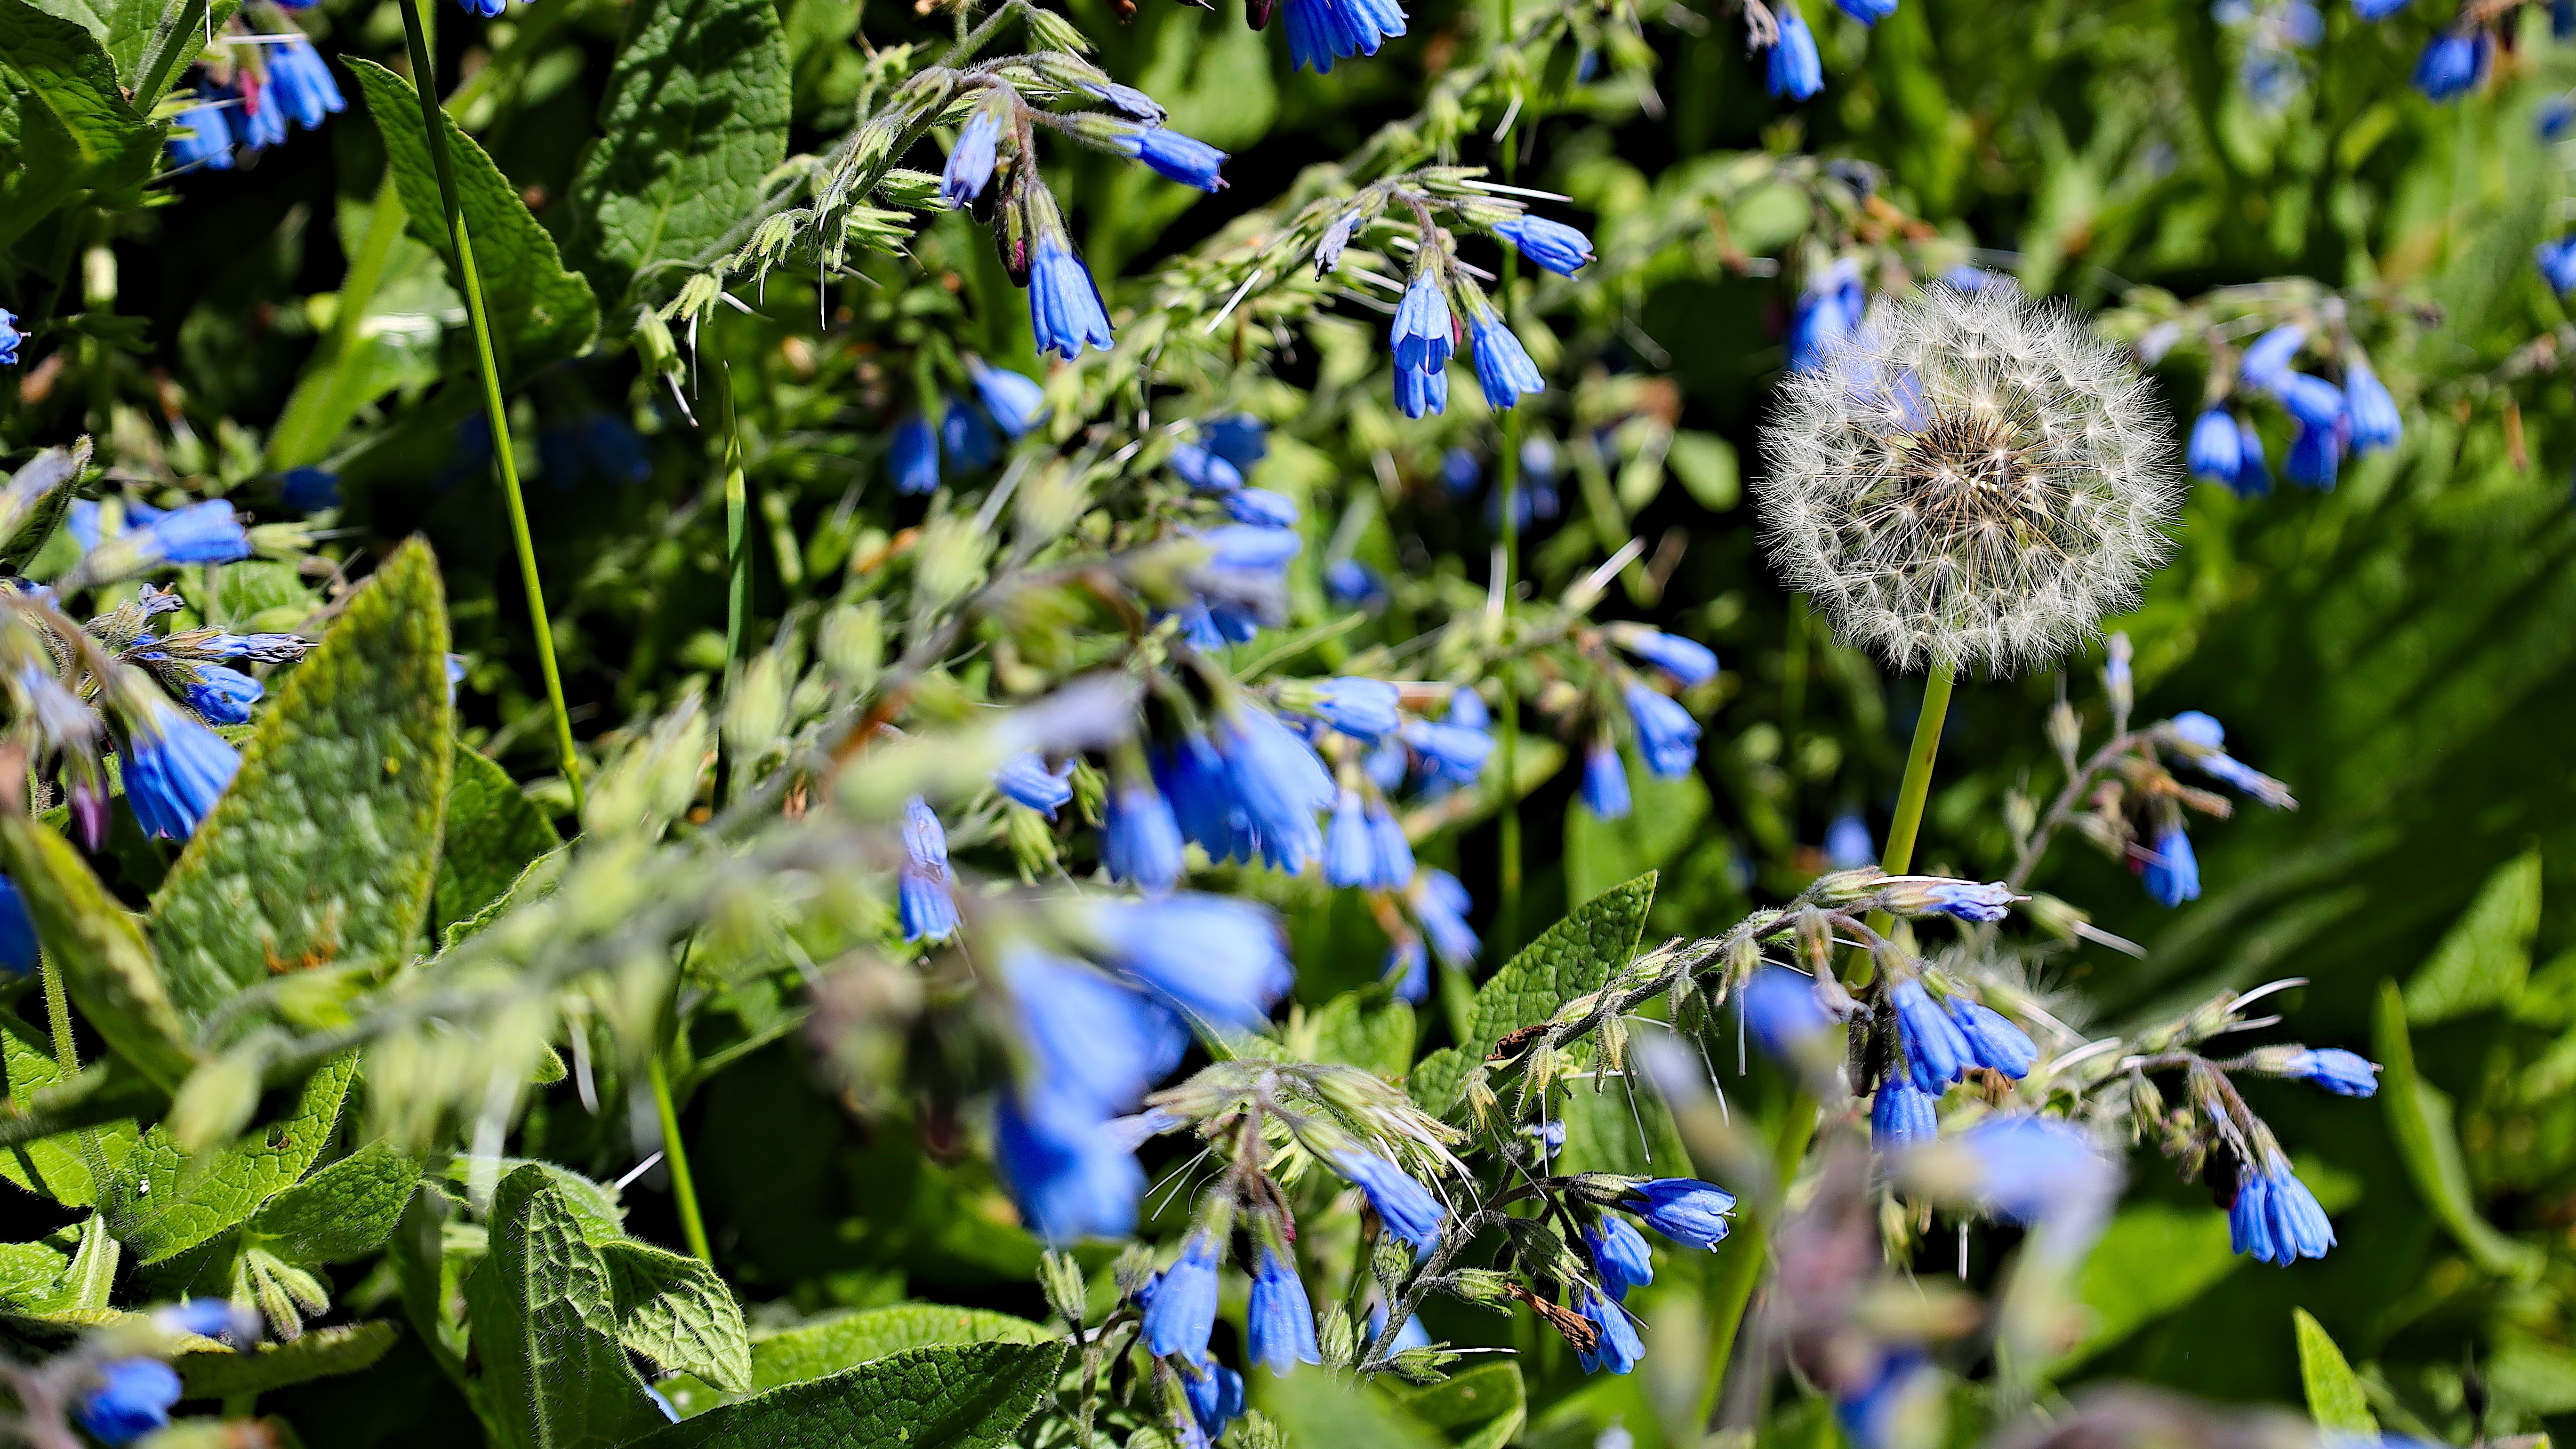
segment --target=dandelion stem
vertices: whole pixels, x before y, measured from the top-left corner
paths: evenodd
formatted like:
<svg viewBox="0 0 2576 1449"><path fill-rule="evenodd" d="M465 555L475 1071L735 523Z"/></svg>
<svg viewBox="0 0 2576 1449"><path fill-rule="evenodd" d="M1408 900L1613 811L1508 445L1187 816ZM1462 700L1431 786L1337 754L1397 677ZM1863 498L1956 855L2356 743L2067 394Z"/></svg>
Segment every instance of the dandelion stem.
<svg viewBox="0 0 2576 1449"><path fill-rule="evenodd" d="M1882 854L1881 867L1889 875L1903 875L1910 869L1954 683L1953 669L1945 664L1936 664L1928 675L1894 815ZM1846 986L1866 985L1872 974L1875 960L1866 952L1856 954L1846 972ZM1893 926L1892 916L1881 910L1867 920L1871 930L1884 937Z"/></svg>
<svg viewBox="0 0 2576 1449"><path fill-rule="evenodd" d="M494 455L502 485L541 669L556 730L559 759L577 814L584 804L582 778L517 469L485 297L455 179L446 119L438 100L422 0L407 0L401 5L414 83L421 109L426 141L446 217L457 284L463 294L474 339Z"/></svg>
<svg viewBox="0 0 2576 1449"><path fill-rule="evenodd" d="M648 1060L648 1075L660 1126L665 1166L671 1178L674 1201L690 1251L701 1260L712 1263L712 1256L678 1122L676 1108L662 1054L656 1053Z"/></svg>

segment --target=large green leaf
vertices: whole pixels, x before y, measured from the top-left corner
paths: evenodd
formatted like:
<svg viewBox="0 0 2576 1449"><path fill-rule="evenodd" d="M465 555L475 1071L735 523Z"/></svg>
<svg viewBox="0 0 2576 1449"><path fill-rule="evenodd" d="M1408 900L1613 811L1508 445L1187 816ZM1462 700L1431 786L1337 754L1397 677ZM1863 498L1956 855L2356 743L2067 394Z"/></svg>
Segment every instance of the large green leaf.
<svg viewBox="0 0 2576 1449"><path fill-rule="evenodd" d="M1567 1001L1596 990L1633 959L1655 888L1656 874L1650 871L1596 896L1553 925L1509 961L1476 994L1470 1010L1466 1043L1430 1055L1414 1068L1407 1086L1424 1109L1445 1114L1455 1103L1460 1082L1510 1032L1545 1022Z"/></svg>
<svg viewBox="0 0 2576 1449"><path fill-rule="evenodd" d="M18 886L48 958L55 963L82 1015L121 1057L164 1088L174 1088L196 1064L187 1026L173 1005L155 956L136 920L109 895L71 843L33 819L13 811L0 811L0 864Z"/></svg>
<svg viewBox="0 0 2576 1449"><path fill-rule="evenodd" d="M2539 1251L2504 1235L2478 1213L2447 1098L2417 1074L2404 1000L2394 982L2383 982L2373 1018L2373 1050L2384 1071L2380 1095L2402 1163L2436 1217L2469 1254L2489 1271L2512 1277L2535 1277L2543 1263Z"/></svg>
<svg viewBox="0 0 2576 1449"><path fill-rule="evenodd" d="M2489 1008L2511 1006L2529 976L2531 946L2539 925L2542 890L2542 862L2533 850L2499 868L2425 963L2410 978L2403 994L2408 1022L2427 1026Z"/></svg>
<svg viewBox="0 0 2576 1449"><path fill-rule="evenodd" d="M1440 1449L1444 1438L1399 1402L1395 1394L1373 1382L1345 1384L1323 1369L1302 1367L1284 1378L1256 1375L1253 1394L1258 1408L1278 1421L1289 1445L1386 1449Z"/></svg>
<svg viewBox="0 0 2576 1449"><path fill-rule="evenodd" d="M482 1367L480 1408L498 1443L511 1449L579 1449L625 1443L663 1419L620 1341L612 1274L605 1254L583 1234L581 1221L544 1169L530 1164L502 1178L491 1209L488 1254L474 1270L465 1287L473 1347Z"/></svg>
<svg viewBox="0 0 2576 1449"><path fill-rule="evenodd" d="M265 1392L325 1377L358 1372L371 1367L400 1336L396 1325L385 1320L308 1329L290 1343L263 1343L250 1352L207 1351L180 1355L173 1363L180 1373L185 1398L210 1399Z"/></svg>
<svg viewBox="0 0 2576 1449"><path fill-rule="evenodd" d="M394 553L354 597L318 649L290 674L253 731L235 781L192 839L153 900L150 925L178 1009L200 1024L247 988L281 974L340 964L362 979L408 960L424 926L450 782L453 728L447 694L445 594L428 547L415 540Z"/></svg>
<svg viewBox="0 0 2576 1449"><path fill-rule="evenodd" d="M2312 1419L2329 1436L2356 1436L2375 1440L2379 1428L2369 1408L2364 1387L2331 1337L2304 1308L2292 1310L2303 1388Z"/></svg>
<svg viewBox="0 0 2576 1449"><path fill-rule="evenodd" d="M622 295L631 279L660 263L689 263L725 243L730 230L755 209L763 179L785 159L791 100L788 60L775 5L769 0L644 0L635 7L602 103L601 121L573 189L581 218L578 248L601 295Z"/></svg>
<svg viewBox="0 0 2576 1449"><path fill-rule="evenodd" d="M755 1337L751 1345L750 1379L746 1393L758 1393L787 1384L823 1378L912 1348L985 1342L1044 1343L1054 1337L1045 1326L993 1310L910 1303L846 1313ZM663 1389L683 1414L697 1414L740 1395L729 1395L681 1375L663 1383Z"/></svg>
<svg viewBox="0 0 2576 1449"><path fill-rule="evenodd" d="M348 1261L375 1251L390 1238L420 1178L419 1163L388 1142L378 1141L326 1167L268 1200L246 1223L247 1242L298 1264L314 1265Z"/></svg>
<svg viewBox="0 0 2576 1449"><path fill-rule="evenodd" d="M1485 1364L1458 1374L1439 1384L1395 1392L1394 1398L1411 1417L1456 1436L1462 1446L1501 1445L1516 1436L1526 1417L1526 1391L1519 1364L1505 1362Z"/></svg>
<svg viewBox="0 0 2576 1449"><path fill-rule="evenodd" d="M149 122L127 98L111 54L86 27L17 0L0 0L0 60L18 84L16 154L0 165L0 248L14 242L63 202L81 192L118 193L137 188L149 177L166 128Z"/></svg>
<svg viewBox="0 0 2576 1449"><path fill-rule="evenodd" d="M598 306L589 283L565 268L553 238L533 217L521 196L476 142L442 112L456 183L501 362L520 378L585 349L597 330ZM444 259L450 255L444 208L434 174L417 95L408 82L372 62L347 58L384 141L404 212L415 235Z"/></svg>
<svg viewBox="0 0 2576 1449"><path fill-rule="evenodd" d="M131 1119L77 1133L66 1133L21 1143L0 1151L0 1176L28 1191L40 1193L68 1207L93 1206L96 1193L88 1161L94 1152L111 1171L132 1150L137 1134ZM0 1063L5 1063L7 1092L14 1100L64 1080L46 1036L12 1012L0 1011Z"/></svg>
<svg viewBox="0 0 2576 1449"><path fill-rule="evenodd" d="M1627 763L1633 806L1626 817L1606 822L1577 800L1567 805L1563 854L1568 899L1587 900L1645 871L1667 867L1687 847L1704 836L1703 826L1712 805L1708 789L1696 774L1669 781Z"/></svg>
<svg viewBox="0 0 2576 1449"><path fill-rule="evenodd" d="M474 750L459 747L454 753L455 768L445 817L444 843L432 901L431 929L442 933L453 923L469 920L506 894L527 865L562 842L551 823L499 765Z"/></svg>
<svg viewBox="0 0 2576 1449"><path fill-rule="evenodd" d="M610 1271L620 1337L626 1348L667 1372L686 1372L725 1391L742 1392L751 1388L751 1346L742 1312L721 1277L704 1261L633 1240L622 1240L603 1245Z"/></svg>
<svg viewBox="0 0 2576 1449"><path fill-rule="evenodd" d="M910 1349L828 1377L790 1384L673 1424L637 1441L632 1449L998 1449L1055 1389L1062 1344L983 1343Z"/></svg>
<svg viewBox="0 0 2576 1449"><path fill-rule="evenodd" d="M102 1208L112 1232L143 1265L160 1262L233 1228L303 1178L331 1142L357 1070L356 1053L350 1052L327 1060L301 1087L293 1112L283 1120L262 1126L237 1142L193 1157L179 1150L164 1126L149 1128L118 1171Z"/></svg>

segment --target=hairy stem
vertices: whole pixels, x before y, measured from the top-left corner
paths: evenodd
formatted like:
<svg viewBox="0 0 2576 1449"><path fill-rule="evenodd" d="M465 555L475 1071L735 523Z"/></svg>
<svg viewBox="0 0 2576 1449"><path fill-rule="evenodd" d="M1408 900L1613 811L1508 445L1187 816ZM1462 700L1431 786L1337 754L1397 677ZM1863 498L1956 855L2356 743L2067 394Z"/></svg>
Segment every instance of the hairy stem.
<svg viewBox="0 0 2576 1449"><path fill-rule="evenodd" d="M496 459L541 668L556 729L560 762L577 814L585 803L580 765L567 709L507 419L507 411L484 294L454 176L445 119L437 95L422 0L405 0L402 9L410 58L428 148L446 216L456 279L466 304Z"/></svg>

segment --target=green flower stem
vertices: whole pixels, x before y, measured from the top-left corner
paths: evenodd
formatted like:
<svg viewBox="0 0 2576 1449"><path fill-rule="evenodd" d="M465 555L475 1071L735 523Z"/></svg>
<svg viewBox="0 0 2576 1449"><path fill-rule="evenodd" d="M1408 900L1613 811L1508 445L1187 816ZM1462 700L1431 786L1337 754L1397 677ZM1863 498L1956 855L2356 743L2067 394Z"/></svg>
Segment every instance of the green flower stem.
<svg viewBox="0 0 2576 1449"><path fill-rule="evenodd" d="M437 97L422 0L406 0L402 7L414 84L421 108L426 139L448 224L456 276L474 336L492 438L541 667L556 728L559 757L577 814L583 806L584 796L579 760L568 714L514 454L486 303L455 181L446 126Z"/></svg>
<svg viewBox="0 0 2576 1449"><path fill-rule="evenodd" d="M1493 960L1504 960L1520 945L1523 856L1517 765L1519 714L1516 681L1507 674L1503 680L1498 718L1500 735L1495 766L1504 784L1498 822L1498 898ZM1520 410L1515 405L1502 416L1502 454L1497 472L1500 502L1499 597L1505 627L1511 616L1519 538L1516 503L1519 469ZM1518 250L1505 247L1500 292L1505 325L1509 324L1509 313L1518 273ZM1516 176L1516 136L1507 132L1502 141L1501 168L1507 183ZM1513 29L1513 0L1502 0L1500 33L1507 45Z"/></svg>
<svg viewBox="0 0 2576 1449"><path fill-rule="evenodd" d="M657 1053L648 1060L648 1077L657 1112L663 1144L664 1162L672 1183L674 1201L690 1251L703 1261L713 1263L710 1247L679 1126L676 1108L662 1054Z"/></svg>
<svg viewBox="0 0 2576 1449"><path fill-rule="evenodd" d="M1701 1422L1708 1423L1717 1411L1729 1362L1753 1288L1766 1262L1771 1228L1814 1135L1818 1105L1805 1091L1793 1092L1779 1127L1773 1154L1774 1196L1742 1215L1710 1295L1711 1325L1708 1378L1703 1388ZM1887 874L1902 874L1910 869L1954 684L1954 675L1947 666L1936 666L1929 675L1881 864ZM1867 982L1873 965L1867 953L1860 953L1847 971L1849 985ZM1871 928L1884 935L1893 923L1883 911L1870 917Z"/></svg>

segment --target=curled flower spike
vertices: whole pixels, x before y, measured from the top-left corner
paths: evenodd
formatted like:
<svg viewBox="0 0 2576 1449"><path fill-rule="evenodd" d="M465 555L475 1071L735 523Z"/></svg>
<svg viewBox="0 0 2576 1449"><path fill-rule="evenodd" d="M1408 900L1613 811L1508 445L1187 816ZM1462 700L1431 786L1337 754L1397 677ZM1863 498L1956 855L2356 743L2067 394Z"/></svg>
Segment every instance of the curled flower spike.
<svg viewBox="0 0 2576 1449"><path fill-rule="evenodd" d="M1357 1149L1344 1149L1329 1156L1334 1170L1361 1189L1391 1235L1426 1253L1437 1245L1446 1210L1428 1190L1385 1158Z"/></svg>
<svg viewBox="0 0 2576 1449"><path fill-rule="evenodd" d="M956 934L960 918L952 891L954 878L949 863L945 830L937 816L920 796L907 799L904 837L909 862L898 874L899 919L906 941L943 940Z"/></svg>
<svg viewBox="0 0 2576 1449"><path fill-rule="evenodd" d="M1218 1268L1214 1235L1202 1228L1185 1241L1179 1258L1148 1285L1143 1322L1144 1339L1151 1352L1160 1355L1179 1355L1195 1361L1205 1357L1218 1306Z"/></svg>
<svg viewBox="0 0 2576 1449"><path fill-rule="evenodd" d="M1228 154L1199 140L1156 126L1128 126L1113 134L1110 145L1121 154L1141 161L1167 179L1211 193L1223 189L1227 184L1218 171Z"/></svg>
<svg viewBox="0 0 2576 1449"><path fill-rule="evenodd" d="M1296 1363L1319 1364L1321 1360L1313 1312L1305 1289L1292 1264L1266 1244L1260 1248L1247 1314L1250 1361L1268 1366L1276 1375L1288 1374Z"/></svg>
<svg viewBox="0 0 2576 1449"><path fill-rule="evenodd" d="M1592 243L1579 229L1545 218L1524 214L1495 223L1494 230L1537 266L1559 275L1571 276L1594 259Z"/></svg>

